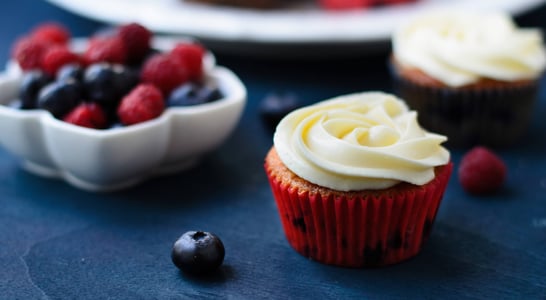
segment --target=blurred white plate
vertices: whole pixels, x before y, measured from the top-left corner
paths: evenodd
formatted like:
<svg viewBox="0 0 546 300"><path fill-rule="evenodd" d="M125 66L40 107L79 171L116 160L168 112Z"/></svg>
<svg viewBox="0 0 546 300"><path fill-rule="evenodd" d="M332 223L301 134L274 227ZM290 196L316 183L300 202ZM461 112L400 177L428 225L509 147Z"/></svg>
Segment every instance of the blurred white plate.
<svg viewBox="0 0 546 300"><path fill-rule="evenodd" d="M157 32L188 35L195 37L209 43L213 47L238 52L242 54L262 52L302 52L310 55L310 50L330 52L343 45L342 51L346 51L348 46L353 46L353 51L366 51L386 43L394 29L403 21L425 10L440 9L503 10L515 15L525 12L545 3L545 0L423 0L411 4L379 7L365 10L342 12L329 12L313 7L278 10L259 10L231 8L187 3L182 0L117 0L101 1L99 6L95 0L46 0L56 5L77 14L108 23L115 24L136 21ZM319 49L306 46L324 46Z"/></svg>

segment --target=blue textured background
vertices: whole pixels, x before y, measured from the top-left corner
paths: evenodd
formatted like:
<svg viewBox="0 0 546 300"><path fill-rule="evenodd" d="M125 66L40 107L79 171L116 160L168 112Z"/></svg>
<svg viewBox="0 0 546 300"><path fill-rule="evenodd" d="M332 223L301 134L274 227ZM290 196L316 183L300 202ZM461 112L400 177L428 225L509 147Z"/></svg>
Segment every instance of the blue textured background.
<svg viewBox="0 0 546 300"><path fill-rule="evenodd" d="M509 172L506 186L499 194L488 197L471 197L465 194L453 175L430 238L420 256L401 264L379 269L347 269L328 266L307 260L293 251L286 242L262 166L264 155L272 144L271 133L259 122L258 103L268 92L286 90L295 92L305 104L337 95L363 90L392 90L386 68L387 52L354 59L311 61L256 59L217 54L218 63L234 70L248 86L249 102L237 130L225 144L207 157L197 168L172 176L150 180L133 189L109 194L92 194L75 189L63 182L34 176L22 170L14 157L0 148L0 299L202 299L215 298L246 299L314 299L364 298L413 299L435 298L448 299L546 299L546 123L546 95L543 88L528 137L522 143L497 152L507 161ZM0 61L6 61L13 40L42 21L57 20L67 25L75 35L86 35L104 25L70 14L41 0L2 1L0 12ZM172 243L184 232L195 229L212 231L221 237L226 247L226 259L218 274L205 278L193 278L180 273L169 260ZM521 25L546 27L546 6L517 19ZM451 149L456 164L465 149Z"/></svg>

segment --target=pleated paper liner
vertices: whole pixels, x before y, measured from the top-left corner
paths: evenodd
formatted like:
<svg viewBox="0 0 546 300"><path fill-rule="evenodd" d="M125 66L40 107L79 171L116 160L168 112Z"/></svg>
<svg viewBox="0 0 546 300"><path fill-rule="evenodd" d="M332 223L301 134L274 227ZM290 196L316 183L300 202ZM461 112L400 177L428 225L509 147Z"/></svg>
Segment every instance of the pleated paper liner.
<svg viewBox="0 0 546 300"><path fill-rule="evenodd" d="M422 186L401 183L391 188L379 191L365 191L344 193L317 186L311 183L301 184L302 180L282 165L274 161L279 159L274 151L270 151L266 160L265 167L277 206L284 231L289 243L299 254L322 263L346 267L378 267L398 263L418 254L429 235L452 169L452 163L436 168L436 178Z"/></svg>
<svg viewBox="0 0 546 300"><path fill-rule="evenodd" d="M391 72L393 76L395 93L406 102L410 108L417 111L419 123L427 130L448 136L447 146L461 147L480 145L484 145L496 147L504 147L516 144L525 134L529 126L538 91L539 80L532 80L482 85L478 84L470 88L454 88L427 84L400 74L391 63Z"/></svg>

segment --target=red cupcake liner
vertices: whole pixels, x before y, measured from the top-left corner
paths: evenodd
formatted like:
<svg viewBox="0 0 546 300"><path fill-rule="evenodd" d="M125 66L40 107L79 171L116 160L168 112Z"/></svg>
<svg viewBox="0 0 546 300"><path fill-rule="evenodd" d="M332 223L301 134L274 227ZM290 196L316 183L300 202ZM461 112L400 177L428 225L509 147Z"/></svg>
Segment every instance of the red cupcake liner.
<svg viewBox="0 0 546 300"><path fill-rule="evenodd" d="M452 170L452 162L445 166L439 167L435 179L422 186L403 184L379 192L349 193L345 196L324 195L299 189L294 186L283 184L268 170L268 177L279 212L282 225L289 244L299 253L304 256L322 263L346 267L378 267L398 263L418 254L429 235Z"/></svg>

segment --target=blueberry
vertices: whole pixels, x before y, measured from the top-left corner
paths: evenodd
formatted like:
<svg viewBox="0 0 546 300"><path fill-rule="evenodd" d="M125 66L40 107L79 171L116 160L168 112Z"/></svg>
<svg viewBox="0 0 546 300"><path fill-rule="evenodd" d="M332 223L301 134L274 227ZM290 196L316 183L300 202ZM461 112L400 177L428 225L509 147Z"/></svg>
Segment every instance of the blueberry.
<svg viewBox="0 0 546 300"><path fill-rule="evenodd" d="M270 93L263 98L260 104L259 111L262 119L270 129L275 129L275 128L282 118L290 112L301 106L298 97L293 93L276 93Z"/></svg>
<svg viewBox="0 0 546 300"><path fill-rule="evenodd" d="M98 63L90 66L85 70L83 81L88 101L95 102L100 104L116 106L124 95L128 93L138 82L138 76L132 71L121 65L102 63Z"/></svg>
<svg viewBox="0 0 546 300"><path fill-rule="evenodd" d="M37 98L41 89L52 81L52 78L47 75L41 71L36 70L24 73L19 92L19 97L21 101L21 109L32 109L36 108L36 104Z"/></svg>
<svg viewBox="0 0 546 300"><path fill-rule="evenodd" d="M218 88L210 84L201 84L193 82L188 82L176 88L172 91L167 101L167 106L185 106L196 105L200 104L214 101L222 98L222 95Z"/></svg>
<svg viewBox="0 0 546 300"><path fill-rule="evenodd" d="M84 68L77 64L68 64L63 66L57 71L56 78L57 81L61 81L71 79L73 79L79 82L83 81Z"/></svg>
<svg viewBox="0 0 546 300"><path fill-rule="evenodd" d="M218 268L224 260L225 252L224 246L221 240L215 235L209 232L197 231L189 231L185 233L174 243L171 254L171 258L174 264L182 271L192 274L203 274L210 273Z"/></svg>
<svg viewBox="0 0 546 300"><path fill-rule="evenodd" d="M81 87L75 80L66 80L64 81L56 81L47 85L40 91L37 102L37 107L48 111L53 114L53 116L60 119L78 105L82 99L82 94Z"/></svg>

